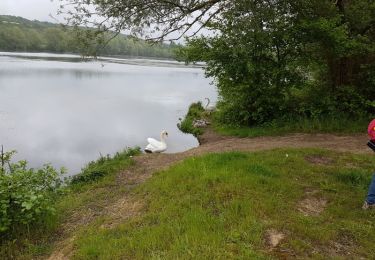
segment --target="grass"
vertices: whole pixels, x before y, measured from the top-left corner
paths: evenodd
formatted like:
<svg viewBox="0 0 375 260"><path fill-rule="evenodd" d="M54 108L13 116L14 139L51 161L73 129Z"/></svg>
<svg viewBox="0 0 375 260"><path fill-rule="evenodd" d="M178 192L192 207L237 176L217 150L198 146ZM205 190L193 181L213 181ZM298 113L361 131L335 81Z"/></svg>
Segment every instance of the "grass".
<svg viewBox="0 0 375 260"><path fill-rule="evenodd" d="M269 259L283 257L326 259L351 257L356 260L361 257L370 258L375 254L375 226L372 220L375 216L375 211L362 211L360 207L366 193L375 159L369 155L355 155L347 153L337 153L314 149L280 150L251 153L236 153L212 154L197 158L191 158L165 171L159 172L133 192L134 197L146 203L142 214L112 228L102 228L103 223L107 221L105 217L80 230L74 244L74 259ZM327 208L318 216L305 216L297 210L298 204L306 196L306 190L315 191L313 196L327 200ZM276 229L287 236L276 250L270 252L265 238L268 229ZM328 165L312 164L305 159L309 157L327 158Z"/></svg>
<svg viewBox="0 0 375 260"><path fill-rule="evenodd" d="M362 133L366 132L368 124L371 119L363 117L361 118L350 118L344 115L342 116L339 115L330 117L316 118L312 119L303 117L286 120L275 120L261 125L257 125L250 127L242 126L226 125L219 122L217 112L212 114L205 111L201 102L197 102L191 104L185 117L178 125L179 129L183 132L193 134L196 138L203 133L204 129L194 127L193 124L194 120L199 119L208 119L208 121L213 122L213 127L215 131L222 135L244 137L277 136L295 133L326 133L343 134Z"/></svg>
<svg viewBox="0 0 375 260"><path fill-rule="evenodd" d="M344 117L334 117L330 118L311 119L303 118L287 121L282 121L280 120L271 122L263 125L251 127L241 127L221 124L215 120L214 128L219 134L225 135L243 137L275 136L278 136L293 133L329 133L342 134L361 133L365 133L370 120L367 118L356 119Z"/></svg>
<svg viewBox="0 0 375 260"><path fill-rule="evenodd" d="M72 177L69 183L75 185L82 184L86 184L93 181L100 179L112 173L115 173L124 168L128 166L129 161L128 159L136 155L140 154L140 147L134 148L129 148L117 153L113 156L109 155L106 156L102 156L98 159L89 163L84 167L80 173Z"/></svg>
<svg viewBox="0 0 375 260"><path fill-rule="evenodd" d="M78 212L83 214L93 208L99 211L111 202L116 200L130 189L120 186L116 184L116 176L118 172L125 169L133 164L132 156L139 154L139 148L130 148L117 153L113 156L102 157L95 161L91 162L83 168L81 173L72 178L68 186L63 189L61 194L54 206L56 210L56 214L47 216L32 226L21 228L9 237L0 237L0 259L33 259L47 255L51 252L53 243L56 238L57 232L61 227L62 223L67 222L72 216ZM69 223L73 228L76 223Z"/></svg>

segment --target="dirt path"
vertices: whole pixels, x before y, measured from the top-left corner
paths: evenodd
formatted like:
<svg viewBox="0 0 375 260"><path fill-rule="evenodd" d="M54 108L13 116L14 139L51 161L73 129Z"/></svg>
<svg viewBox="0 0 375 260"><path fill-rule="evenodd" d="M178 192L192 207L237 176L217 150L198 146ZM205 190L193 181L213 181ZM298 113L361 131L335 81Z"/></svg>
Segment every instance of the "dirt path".
<svg viewBox="0 0 375 260"><path fill-rule="evenodd" d="M143 182L152 175L152 173L169 167L171 165L190 157L203 155L209 153L235 151L254 151L267 150L279 148L322 148L341 152L364 153L371 153L366 144L368 140L365 134L344 135L322 134L294 134L278 137L267 137L247 138L229 137L217 135L211 129L207 129L204 135L200 139L201 144L200 146L181 153L165 154L145 154L135 157L136 165L125 172L121 173L118 177L118 181L128 183L137 184Z"/></svg>
<svg viewBox="0 0 375 260"><path fill-rule="evenodd" d="M215 152L238 151L253 151L266 150L278 148L323 148L342 152L363 153L372 153L366 146L367 139L366 135L359 134L351 135L311 134L293 134L280 137L267 137L247 138L227 137L218 135L210 129L206 129L205 134L200 137L200 146L181 153L167 154L145 154L134 157L135 165L124 171L119 173L117 177L117 186L121 187L125 186L132 187L138 185L151 177L153 173L164 169L189 157L202 155ZM52 260L69 259L73 251L74 231L80 227L89 224L99 216L107 216L110 220L108 224L102 228L110 228L139 213L142 208L142 202L136 201L128 193L115 202L104 207L99 207L95 209L95 215L90 209L88 214L78 214L75 219L69 222L69 229L62 230L60 235L61 241L58 242L53 253L48 259ZM72 223L77 223L75 227L72 228Z"/></svg>

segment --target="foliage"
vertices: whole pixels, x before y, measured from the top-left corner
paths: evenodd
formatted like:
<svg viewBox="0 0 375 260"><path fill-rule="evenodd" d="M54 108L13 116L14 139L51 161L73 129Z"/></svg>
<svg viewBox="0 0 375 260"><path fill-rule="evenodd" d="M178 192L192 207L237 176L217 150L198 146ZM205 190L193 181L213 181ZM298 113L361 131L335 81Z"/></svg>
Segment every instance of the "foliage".
<svg viewBox="0 0 375 260"><path fill-rule="evenodd" d="M188 133L192 134L196 137L202 134L202 129L193 126L194 120L201 119L202 119L205 110L204 109L201 102L196 102L198 103L192 103L189 107L188 112L180 123L177 124L178 128L184 133Z"/></svg>
<svg viewBox="0 0 375 260"><path fill-rule="evenodd" d="M207 63L206 71L208 76L213 77L219 91L220 99L218 109L222 123L246 126L265 123L277 119L294 116L312 118L339 116L340 112L352 117L367 116L375 111L374 106L375 87L374 83L375 39L375 2L370 0L345 1L319 0L315 1L303 0L274 0L268 1L246 0L150 1L137 0L127 1L119 6L115 0L102 1L98 0L88 1L70 0L69 3L76 7L77 12L70 12L69 22L74 25L84 25L92 22L92 7L103 20L93 23L101 31L131 29L133 34L161 40L177 34L178 38L185 34L189 39L188 47L179 51L179 57L187 62L203 61ZM194 37L197 31L192 30L198 25L212 32L204 36Z"/></svg>
<svg viewBox="0 0 375 260"><path fill-rule="evenodd" d="M188 47L179 51L179 56L188 62L207 61L206 75L215 78L221 98L219 105L219 117L222 123L241 125L253 125L294 116L312 118L341 115L362 117L374 111L372 105L375 87L372 81L374 70L370 71L375 55L374 18L370 18L369 11L374 12L375 7L373 3L365 5L366 0L349 2L338 1L336 6L330 1L281 1L263 1L236 1L237 6L229 12L225 13L226 23L219 23L211 25L222 33L218 35L196 38L189 41ZM356 11L356 19L348 20L353 15ZM357 28L359 20L362 24L361 29ZM358 17L359 12L365 17Z"/></svg>
<svg viewBox="0 0 375 260"><path fill-rule="evenodd" d="M157 41L166 40L167 36L171 39L178 40L187 32L192 31L193 35L198 32L191 29L196 25L201 28L198 31L203 28L210 22L217 19L220 12L231 7L233 5L231 0L192 0L180 1L160 0L156 1L142 0L132 0L122 1L120 5L117 0L92 0L88 1L78 0L60 0L61 4L60 13L68 14L67 19L69 24L74 26L95 27L98 31L103 32L109 31L116 32L120 32L124 30L130 31L131 34L138 37L145 37Z"/></svg>
<svg viewBox="0 0 375 260"><path fill-rule="evenodd" d="M137 199L145 203L144 211L109 229L99 228L111 222L111 218L103 218L80 230L74 242L74 259L147 259L151 258L164 259L270 259L283 257L323 259L344 258L349 255L353 258L371 258L374 254L375 231L373 223L368 220L374 217L374 211L363 211L360 206L366 194L374 163L374 157L370 155L358 155L313 149L280 149L253 153L243 153L235 152L209 155L187 159L183 162L157 174L131 194ZM306 216L298 210L299 204L306 198L329 201L322 213L315 216ZM267 239L267 230L276 230L286 235L276 250L270 251ZM327 161L327 165L310 162L308 158L320 158Z"/></svg>
<svg viewBox="0 0 375 260"><path fill-rule="evenodd" d="M122 169L130 163L128 159L140 153L140 147L134 148L129 148L117 153L112 157L109 153L107 156L101 156L98 160L88 163L87 166L82 169L81 173L76 175L71 178L70 183L74 185L87 183L95 181L108 175L111 173L116 172Z"/></svg>
<svg viewBox="0 0 375 260"><path fill-rule="evenodd" d="M135 56L170 58L174 57L173 49L176 48L176 44L157 44L151 45L139 39L121 34L116 36L114 33L109 32L99 37L97 31L90 29L84 29L81 27L65 27L46 22L32 21L19 17L9 16L0 16L0 51L42 52L73 53L79 53L84 56L101 55L112 55ZM112 38L114 39L107 44L107 41Z"/></svg>
<svg viewBox="0 0 375 260"><path fill-rule="evenodd" d="M181 51L180 55L188 61L197 61L201 60L207 62L206 72L208 76L215 78L221 100L219 107L222 120L227 123L248 124L265 122L281 116L288 107L288 102L291 98L291 91L300 87L304 72L299 69L294 57L299 48L298 43L286 32L292 32L293 17L284 16L289 5L285 2L280 2L274 5L258 4L254 1L238 2L238 6L224 15L228 22L215 24L215 28L220 30L221 34L213 37L204 36L190 40L188 48Z"/></svg>
<svg viewBox="0 0 375 260"><path fill-rule="evenodd" d="M54 215L48 214L45 216L39 215L38 223L31 223L30 227L23 225L19 227L12 226L13 232L8 235L0 236L0 259L37 259L47 257L55 241L55 236L60 232L59 228L62 228L62 223L67 223L69 219L78 215L92 210L94 204L96 212L118 199L127 191L124 185L118 183L116 179L118 172L127 168L133 163L132 156L139 153L139 148L132 148L116 154L109 159L106 157L99 159L83 169L86 178L71 185L62 185L58 193L53 192L53 199L49 205L53 210ZM90 169L105 172L105 175L98 178L94 178L89 175ZM4 184L0 184L1 189ZM73 225L78 223L69 223Z"/></svg>
<svg viewBox="0 0 375 260"><path fill-rule="evenodd" d="M6 152L2 157L2 166L0 170L0 209L1 213L0 222L0 234L14 230L21 226L27 226L41 221L43 217L49 214L53 214L55 210L53 206L56 194L61 184L60 175L64 171L58 172L51 165L46 165L40 169L27 168L27 161L21 161L12 163L11 159L15 152Z"/></svg>

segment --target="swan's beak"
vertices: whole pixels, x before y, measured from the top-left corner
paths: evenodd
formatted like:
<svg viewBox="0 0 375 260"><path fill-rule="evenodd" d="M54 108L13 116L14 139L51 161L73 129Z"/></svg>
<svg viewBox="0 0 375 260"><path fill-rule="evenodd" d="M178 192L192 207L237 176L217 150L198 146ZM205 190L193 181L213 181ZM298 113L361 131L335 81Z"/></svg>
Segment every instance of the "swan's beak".
<svg viewBox="0 0 375 260"><path fill-rule="evenodd" d="M166 136L168 136L168 133L166 131Z"/></svg>

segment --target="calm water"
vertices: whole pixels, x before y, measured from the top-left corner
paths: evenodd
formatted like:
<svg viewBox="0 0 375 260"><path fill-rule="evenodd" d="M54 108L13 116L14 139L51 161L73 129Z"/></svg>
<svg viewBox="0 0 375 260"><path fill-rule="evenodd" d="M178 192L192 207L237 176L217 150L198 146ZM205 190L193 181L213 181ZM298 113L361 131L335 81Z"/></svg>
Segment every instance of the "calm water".
<svg viewBox="0 0 375 260"><path fill-rule="evenodd" d="M111 154L126 147L145 146L147 137L159 138L160 131L165 129L169 132L168 145L168 152L183 151L199 145L194 137L180 133L176 126L178 119L184 115L190 103L207 97L215 102L217 93L214 86L210 85L210 80L205 78L202 68L186 67L175 62L145 60L135 59L130 60L112 59L104 59L100 61L80 62L79 58L71 55L21 54L0 53L0 144L4 144L6 150L15 149L19 152L16 159L27 159L32 167L38 167L47 162L56 167L66 166L70 174L76 173L89 161L98 158L100 154Z"/></svg>

